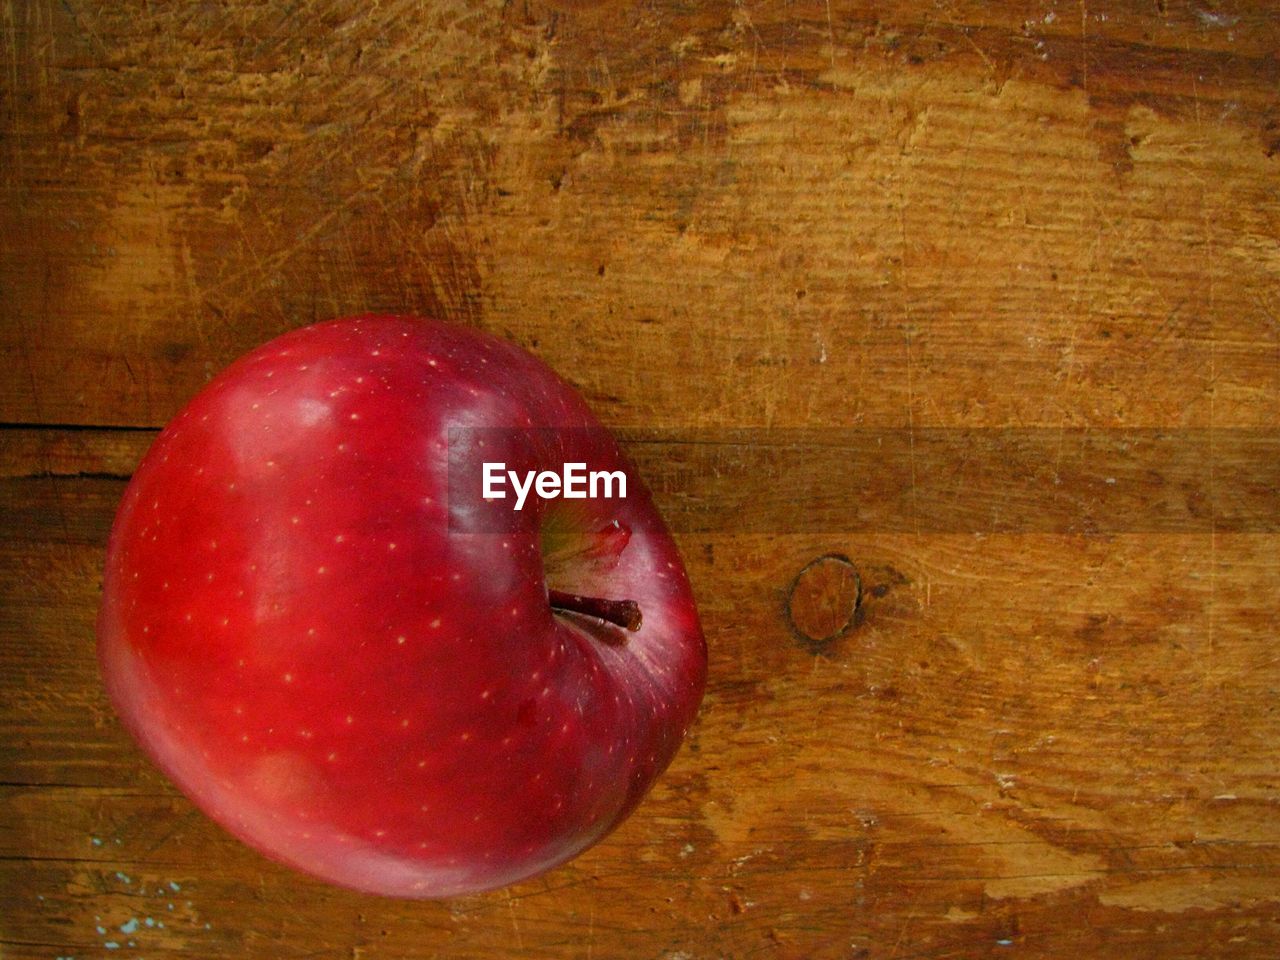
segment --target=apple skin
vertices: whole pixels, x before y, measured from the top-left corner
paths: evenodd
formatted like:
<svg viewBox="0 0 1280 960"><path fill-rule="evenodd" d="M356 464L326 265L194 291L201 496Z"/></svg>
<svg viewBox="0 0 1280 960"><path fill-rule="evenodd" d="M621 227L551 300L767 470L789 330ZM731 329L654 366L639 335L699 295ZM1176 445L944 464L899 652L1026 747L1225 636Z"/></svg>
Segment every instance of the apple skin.
<svg viewBox="0 0 1280 960"><path fill-rule="evenodd" d="M207 814L245 842L279 861L341 886L412 899L454 896L510 884L561 864L599 840L630 813L675 754L701 703L707 651L689 584L678 551L634 469L573 389L525 350L472 329L420 319L368 315L308 326L259 347L219 375L163 430L137 470L124 496L109 542L98 628L99 663L112 704L145 753ZM450 490L450 437L490 437L458 428L500 428L484 458L558 471L564 459L627 473L627 499L531 500L519 515L500 501L475 501ZM644 621L637 633L550 607L541 535L552 524L580 539L556 571L558 589L639 603Z"/></svg>

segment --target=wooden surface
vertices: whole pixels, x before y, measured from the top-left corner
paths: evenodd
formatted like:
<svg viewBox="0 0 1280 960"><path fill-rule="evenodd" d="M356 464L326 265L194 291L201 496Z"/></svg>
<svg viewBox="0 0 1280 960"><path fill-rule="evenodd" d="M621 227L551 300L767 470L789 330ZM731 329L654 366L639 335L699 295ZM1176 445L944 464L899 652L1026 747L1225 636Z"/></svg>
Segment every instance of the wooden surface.
<svg viewBox="0 0 1280 960"><path fill-rule="evenodd" d="M1237 469L1244 434L1270 443L1280 408L1280 21L1269 4L1210 0L854 3L330 2L8 0L0 6L0 827L0 957L622 958L1263 957L1280 954L1280 559L1273 473ZM95 675L93 628L105 535L128 475L159 427L221 366L271 335L316 319L365 310L417 311L483 327L531 347L584 391L607 424L638 432L636 458L678 526L712 650L709 694L689 743L644 805L615 835L567 867L505 891L446 903L406 904L332 889L268 863L212 826L144 760L114 720ZM1194 476L1140 460L1130 493L1085 522L1107 479L1067 470L1081 439L1136 428L1197 439ZM917 437L941 429L981 445L998 427L1058 438L1017 497L993 460L971 477L967 458L916 461ZM833 457L820 432L841 427L907 437L907 467ZM760 428L800 472L819 463L832 488L751 469L760 447L716 452L724 430ZM1218 522L1224 485L1253 506L1245 522ZM862 475L875 510L858 512Z"/></svg>

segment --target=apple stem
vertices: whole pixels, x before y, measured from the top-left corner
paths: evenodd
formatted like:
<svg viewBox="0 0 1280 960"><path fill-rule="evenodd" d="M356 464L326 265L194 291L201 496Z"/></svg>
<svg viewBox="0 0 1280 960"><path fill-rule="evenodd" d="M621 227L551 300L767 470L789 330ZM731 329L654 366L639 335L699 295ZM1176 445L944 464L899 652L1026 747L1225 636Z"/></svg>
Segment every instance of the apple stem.
<svg viewBox="0 0 1280 960"><path fill-rule="evenodd" d="M614 600L576 595L556 590L549 590L549 600L551 608L586 615L622 627L632 632L638 631L642 621L641 611L638 604L632 600Z"/></svg>

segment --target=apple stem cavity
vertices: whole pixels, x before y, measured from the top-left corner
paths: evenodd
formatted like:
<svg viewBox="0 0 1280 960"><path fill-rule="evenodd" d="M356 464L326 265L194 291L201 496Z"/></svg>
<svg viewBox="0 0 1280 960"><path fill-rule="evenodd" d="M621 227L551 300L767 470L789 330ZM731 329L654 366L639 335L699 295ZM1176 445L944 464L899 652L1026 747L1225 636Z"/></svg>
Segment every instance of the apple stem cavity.
<svg viewBox="0 0 1280 960"><path fill-rule="evenodd" d="M633 600L614 600L592 597L587 597L555 590L548 590L549 603L553 609L585 615L624 628L630 632L639 631L642 621L640 606Z"/></svg>

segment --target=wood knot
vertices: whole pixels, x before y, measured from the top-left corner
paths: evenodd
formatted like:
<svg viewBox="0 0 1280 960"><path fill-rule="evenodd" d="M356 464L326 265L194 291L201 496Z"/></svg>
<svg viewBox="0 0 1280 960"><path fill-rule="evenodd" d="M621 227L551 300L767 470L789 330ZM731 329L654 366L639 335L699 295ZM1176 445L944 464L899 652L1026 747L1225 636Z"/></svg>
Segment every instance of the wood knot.
<svg viewBox="0 0 1280 960"><path fill-rule="evenodd" d="M852 562L844 555L832 553L820 556L809 562L797 573L788 590L784 611L788 624L798 641L815 653L821 653L832 643L846 634L860 621L863 594L861 577Z"/></svg>

